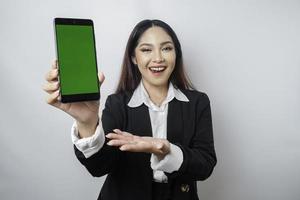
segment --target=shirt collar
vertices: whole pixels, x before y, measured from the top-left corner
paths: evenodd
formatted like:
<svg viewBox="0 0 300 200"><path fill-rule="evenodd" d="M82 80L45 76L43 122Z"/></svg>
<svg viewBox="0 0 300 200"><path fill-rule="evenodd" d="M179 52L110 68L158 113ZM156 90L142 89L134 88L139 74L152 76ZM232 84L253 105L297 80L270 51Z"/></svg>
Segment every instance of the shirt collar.
<svg viewBox="0 0 300 200"><path fill-rule="evenodd" d="M149 97L149 95L143 85L142 80L135 90L128 104L126 104L130 107L137 107L143 104L143 103L149 107L151 101ZM173 84L171 83L169 84L168 93L166 98L161 105L169 103L173 98L175 98L180 101L187 102L189 102L189 99L178 89L174 88Z"/></svg>

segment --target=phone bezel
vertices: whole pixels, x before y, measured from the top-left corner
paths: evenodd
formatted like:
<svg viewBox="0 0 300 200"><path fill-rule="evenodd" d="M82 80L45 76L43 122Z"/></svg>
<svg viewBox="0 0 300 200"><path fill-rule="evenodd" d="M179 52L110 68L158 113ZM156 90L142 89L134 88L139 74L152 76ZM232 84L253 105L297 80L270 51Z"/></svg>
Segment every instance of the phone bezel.
<svg viewBox="0 0 300 200"><path fill-rule="evenodd" d="M95 54L96 72L98 73L97 55L96 46L95 42L96 42L95 38L94 27L93 21L90 19L68 18L54 18L54 24L53 22L54 28L55 41L56 49L56 57L58 62L58 66L59 66L59 60L60 62L59 53L57 42L57 34L56 25L83 25L92 26L93 38L94 44ZM99 81L97 74L97 82L98 92L96 93L90 93L63 95L60 92L60 101L63 103L68 103L82 101L88 101L99 100L100 96L100 92ZM60 77L60 72L59 67L58 68L59 75Z"/></svg>

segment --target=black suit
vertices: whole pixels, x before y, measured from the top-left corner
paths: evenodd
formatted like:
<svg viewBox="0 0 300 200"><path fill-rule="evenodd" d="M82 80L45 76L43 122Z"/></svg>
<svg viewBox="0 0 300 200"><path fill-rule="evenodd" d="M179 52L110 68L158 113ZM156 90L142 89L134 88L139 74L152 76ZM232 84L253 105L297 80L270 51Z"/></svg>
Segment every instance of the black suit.
<svg viewBox="0 0 300 200"><path fill-rule="evenodd" d="M210 176L216 163L216 157L214 147L210 103L206 94L201 92L186 90L182 90L189 100L189 102L182 102L174 98L169 104L167 122L167 137L168 141L180 147L183 153L183 163L178 171L171 173L166 173L171 188L170 191L173 200L198 200L196 180L204 180ZM93 176L99 177L108 174L98 199L109 200L151 200L153 172L150 166L150 154L144 153L139 153L123 152L114 147L109 146L105 144L99 152L86 159L82 153L74 146L76 155L79 160ZM148 108L144 104L136 108L132 108L127 105L133 93L125 94L113 94L108 97L105 106L102 117L103 128L106 134L117 128L141 136L152 136L151 123Z"/></svg>

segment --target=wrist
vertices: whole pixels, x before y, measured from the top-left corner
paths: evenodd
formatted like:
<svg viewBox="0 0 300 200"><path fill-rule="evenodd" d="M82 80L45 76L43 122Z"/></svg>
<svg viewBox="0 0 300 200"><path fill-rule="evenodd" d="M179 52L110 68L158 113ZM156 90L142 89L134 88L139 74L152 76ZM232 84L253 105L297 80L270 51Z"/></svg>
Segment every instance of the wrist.
<svg viewBox="0 0 300 200"><path fill-rule="evenodd" d="M155 145L154 149L155 148L154 152L153 152L160 160L164 159L165 156L170 153L170 144L168 140L161 140Z"/></svg>
<svg viewBox="0 0 300 200"><path fill-rule="evenodd" d="M78 130L78 135L80 138L84 138L89 137L93 135L99 123L99 116L96 117L91 120L87 122L84 122L76 121L77 126Z"/></svg>

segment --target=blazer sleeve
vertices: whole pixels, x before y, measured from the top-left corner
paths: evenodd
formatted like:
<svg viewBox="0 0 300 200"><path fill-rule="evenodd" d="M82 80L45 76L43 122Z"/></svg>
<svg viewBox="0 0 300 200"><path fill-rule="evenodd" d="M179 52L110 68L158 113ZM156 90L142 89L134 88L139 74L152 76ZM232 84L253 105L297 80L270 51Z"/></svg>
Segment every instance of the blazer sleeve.
<svg viewBox="0 0 300 200"><path fill-rule="evenodd" d="M77 158L86 168L93 176L98 177L102 176L114 170L117 165L119 158L119 151L115 148L107 145L107 137L103 146L97 153L86 159L82 152L77 149L75 145L74 146L75 154ZM104 131L105 134L111 133L113 129L122 129L123 119L124 115L122 115L124 109L120 100L112 95L107 98L104 109L102 113L102 117L101 118Z"/></svg>
<svg viewBox="0 0 300 200"><path fill-rule="evenodd" d="M190 180L194 181L199 180L204 180L208 178L211 174L216 164L217 160L214 147L213 130L211 113L210 102L208 96L204 93L199 93L201 94L196 103L196 107L194 131L192 138L188 145L177 144L181 149L183 153L183 162L179 170L172 173L167 173L168 178L179 178L185 180Z"/></svg>

